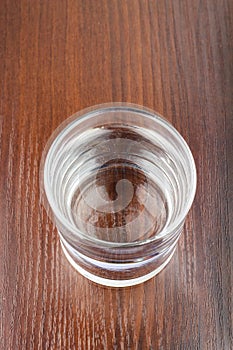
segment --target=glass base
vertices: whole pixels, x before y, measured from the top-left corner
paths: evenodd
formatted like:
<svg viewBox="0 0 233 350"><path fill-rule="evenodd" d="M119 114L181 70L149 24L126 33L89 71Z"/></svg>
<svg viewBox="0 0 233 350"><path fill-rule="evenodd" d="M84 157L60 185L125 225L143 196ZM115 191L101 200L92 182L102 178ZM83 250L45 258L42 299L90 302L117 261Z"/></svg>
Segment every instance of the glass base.
<svg viewBox="0 0 233 350"><path fill-rule="evenodd" d="M171 254L166 261L161 264L158 268L147 274L139 277L138 278L123 280L116 280L103 278L95 275L87 271L77 264L73 259L65 248L61 240L61 243L62 249L67 259L72 266L82 275L88 279L98 284L99 284L110 287L127 287L135 285L140 284L150 279L156 275L168 264L172 257L175 251L175 249L174 248Z"/></svg>

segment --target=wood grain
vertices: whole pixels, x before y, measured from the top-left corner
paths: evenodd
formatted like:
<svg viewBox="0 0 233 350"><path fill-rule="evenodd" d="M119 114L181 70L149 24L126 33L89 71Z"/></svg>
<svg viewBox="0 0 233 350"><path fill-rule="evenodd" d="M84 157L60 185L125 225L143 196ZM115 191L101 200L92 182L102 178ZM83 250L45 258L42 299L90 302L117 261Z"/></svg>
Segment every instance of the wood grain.
<svg viewBox="0 0 233 350"><path fill-rule="evenodd" d="M1 137L0 238L0 350L44 349L140 349L233 350L232 293L233 240L232 235L233 113L232 109L233 89L233 2L229 0L179 1L125 0L62 0L57 1L0 0L0 132ZM195 157L198 174L198 187L195 201L185 225L185 229L174 257L166 269L153 279L139 286L123 289L110 289L93 284L82 277L68 264L61 250L56 232L39 204L38 170L42 151L50 134L61 121L78 110L91 105L111 101L126 101L145 105L166 116L188 141Z"/></svg>

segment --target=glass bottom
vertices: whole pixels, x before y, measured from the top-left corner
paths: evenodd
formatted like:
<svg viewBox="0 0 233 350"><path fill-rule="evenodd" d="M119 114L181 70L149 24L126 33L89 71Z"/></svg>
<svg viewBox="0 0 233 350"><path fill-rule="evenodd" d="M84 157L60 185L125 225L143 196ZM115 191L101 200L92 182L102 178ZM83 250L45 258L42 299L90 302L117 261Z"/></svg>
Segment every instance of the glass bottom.
<svg viewBox="0 0 233 350"><path fill-rule="evenodd" d="M88 279L98 284L99 284L110 287L127 287L135 285L140 284L152 278L160 272L168 264L172 257L175 251L175 249L173 249L171 253L165 261L158 267L154 270L149 273L139 277L131 279L119 280L109 279L98 276L91 273L86 270L75 262L74 260L66 249L64 245L61 240L61 243L62 249L65 255L65 256L71 265L82 275Z"/></svg>

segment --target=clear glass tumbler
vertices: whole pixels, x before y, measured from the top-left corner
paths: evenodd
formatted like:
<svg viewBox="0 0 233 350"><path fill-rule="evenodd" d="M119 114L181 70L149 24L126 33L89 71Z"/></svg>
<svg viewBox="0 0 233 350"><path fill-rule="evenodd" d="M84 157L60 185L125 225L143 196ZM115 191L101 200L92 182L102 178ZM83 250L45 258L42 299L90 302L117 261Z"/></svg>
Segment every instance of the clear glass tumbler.
<svg viewBox="0 0 233 350"><path fill-rule="evenodd" d="M40 176L41 199L50 217L56 225L64 253L71 264L83 275L95 282L105 285L119 287L129 286L148 280L162 270L170 260L175 250L186 217L194 198L196 187L196 170L194 161L188 145L174 127L155 112L141 106L123 103L112 103L92 107L77 113L63 122L52 135L44 150L41 163Z"/></svg>

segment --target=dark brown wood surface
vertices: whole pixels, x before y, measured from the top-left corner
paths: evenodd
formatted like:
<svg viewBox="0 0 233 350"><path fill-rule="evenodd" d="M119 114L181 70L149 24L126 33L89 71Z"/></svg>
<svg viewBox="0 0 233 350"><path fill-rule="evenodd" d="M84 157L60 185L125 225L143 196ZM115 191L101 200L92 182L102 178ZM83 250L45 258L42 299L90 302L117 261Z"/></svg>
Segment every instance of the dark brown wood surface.
<svg viewBox="0 0 233 350"><path fill-rule="evenodd" d="M233 158L232 154L233 50L233 2L229 0L161 0L156 1L134 0L49 0L0 0L0 133L1 137L0 264L0 350L45 349L141 349L233 350L232 329L232 266L233 262L232 199ZM197 166L198 180L197 194L176 252L168 267L156 277L142 285L125 289L106 288L93 284L78 274L67 262L61 250L57 233L39 204L38 170L42 151L50 134L66 117L85 107L109 101L126 101L144 105L156 110L167 118L184 136L193 152Z"/></svg>

